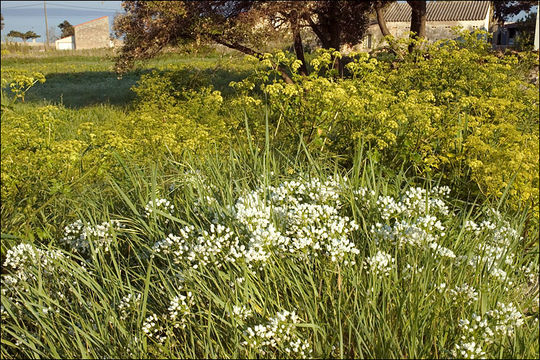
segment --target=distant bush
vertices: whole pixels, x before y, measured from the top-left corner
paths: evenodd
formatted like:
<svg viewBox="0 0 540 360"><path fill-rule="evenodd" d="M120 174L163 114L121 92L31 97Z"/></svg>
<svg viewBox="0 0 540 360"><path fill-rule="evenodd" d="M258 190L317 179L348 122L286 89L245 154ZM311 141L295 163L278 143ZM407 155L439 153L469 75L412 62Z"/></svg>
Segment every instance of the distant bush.
<svg viewBox="0 0 540 360"><path fill-rule="evenodd" d="M147 75L143 75L133 90L137 95L137 109L126 118L126 123L122 125L125 135L132 139L137 139L138 145L134 151L138 155L148 155L149 150L154 156L169 154L177 156L186 150L196 151L202 153L217 148L221 144L229 142L229 129L226 118L223 114L223 98L220 92L213 89L203 74L191 69L187 71L181 72L170 71L163 73L155 71Z"/></svg>
<svg viewBox="0 0 540 360"><path fill-rule="evenodd" d="M141 166L159 163L166 158L178 159L187 151L202 157L212 151L222 152L230 142L230 131L227 119L222 113L223 97L210 87L200 87L196 91L193 83L187 84L175 97L168 92L170 79L156 73L143 77L136 90L138 100L136 108L126 114L120 111L88 109L75 111L54 105L25 107L20 103L29 87L46 80L41 73L28 73L20 72L3 82L11 93L3 93L2 108L2 169L1 176L2 220L6 226L11 227L11 221L18 224L32 218L36 211L53 216L51 212L44 211L43 206L47 206L48 211L54 211L49 204L55 196L69 196L91 188L93 184L101 184L110 176L122 181L122 169L115 156L120 155ZM74 123L74 116L80 119ZM174 83L176 89L180 83Z"/></svg>

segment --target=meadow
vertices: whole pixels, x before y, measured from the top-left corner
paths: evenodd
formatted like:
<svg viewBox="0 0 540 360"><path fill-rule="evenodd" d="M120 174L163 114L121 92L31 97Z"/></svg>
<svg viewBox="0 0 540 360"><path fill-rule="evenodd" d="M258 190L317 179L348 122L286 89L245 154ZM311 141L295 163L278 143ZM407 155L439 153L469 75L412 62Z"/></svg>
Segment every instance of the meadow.
<svg viewBox="0 0 540 360"><path fill-rule="evenodd" d="M268 53L263 61L208 49L198 53L168 52L119 77L113 70L112 52L21 54L2 54L1 177L2 262L1 353L2 358L437 358L535 358L539 357L538 83L529 82L530 72L538 69L538 53L493 54L475 35L463 35L465 41L424 45L410 55L405 41L393 52L351 55L345 76L339 77L333 66L341 53L321 50L308 54L311 75L300 77L294 57L283 51ZM287 69L294 83L286 85L276 70L278 64Z"/></svg>

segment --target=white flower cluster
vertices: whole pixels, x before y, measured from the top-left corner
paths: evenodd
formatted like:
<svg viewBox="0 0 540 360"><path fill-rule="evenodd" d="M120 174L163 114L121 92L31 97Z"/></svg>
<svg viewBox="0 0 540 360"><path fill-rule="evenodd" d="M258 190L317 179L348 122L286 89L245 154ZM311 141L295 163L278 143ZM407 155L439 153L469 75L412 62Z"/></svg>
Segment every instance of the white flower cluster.
<svg viewBox="0 0 540 360"><path fill-rule="evenodd" d="M145 319L143 323L142 330L147 336L156 340L157 342L162 343L166 340L167 336L165 334L165 329L162 323L162 319L155 314L151 314Z"/></svg>
<svg viewBox="0 0 540 360"><path fill-rule="evenodd" d="M241 344L244 346L249 347L263 356L272 356L272 351L279 350L284 351L288 357L294 357L305 358L312 352L308 342L303 340L297 336L294 332L296 325L300 322L298 317L295 313L286 310L277 313L275 317L271 318L265 323L249 327L243 332L248 339Z"/></svg>
<svg viewBox="0 0 540 360"><path fill-rule="evenodd" d="M364 268L371 271L377 275L385 276L389 275L395 263L395 259L391 255L379 250L376 255L370 257L365 260Z"/></svg>
<svg viewBox="0 0 540 360"><path fill-rule="evenodd" d="M273 251L283 254L291 254L304 255L311 257L322 255L327 256L333 261L343 261L345 265L354 261L345 259L348 254L357 254L358 250L350 239L351 233L358 229L358 225L346 216L340 216L339 211L342 205L339 191L340 185L336 178L323 182L317 179L309 181L289 181L281 183L278 187L270 186L265 190L261 188L238 199L235 208L236 219L243 224L251 234L249 241L246 246L247 254L246 261L265 261Z"/></svg>
<svg viewBox="0 0 540 360"><path fill-rule="evenodd" d="M159 315L154 313L150 314L143 322L142 330L148 337L153 339L159 343L164 343L168 336L175 336L168 324L172 324L174 328L179 328L183 329L187 326L188 315L191 314L191 309L194 305L194 298L192 292L187 292L186 295L179 294L172 299L168 308L168 313Z"/></svg>
<svg viewBox="0 0 540 360"><path fill-rule="evenodd" d="M86 255L90 254L90 243L91 241L96 253L103 249L103 252L108 252L110 246L114 239L114 232L123 227L123 226L118 220L113 220L93 226L88 224L86 225L80 220L78 220L73 223L66 226L64 230L64 237L60 240L69 245L70 248L79 253Z"/></svg>
<svg viewBox="0 0 540 360"><path fill-rule="evenodd" d="M456 258L456 257L455 253L451 250L438 244L438 243L433 242L429 244L429 247L434 251L434 255L443 258L448 258L452 259Z"/></svg>
<svg viewBox="0 0 540 360"><path fill-rule="evenodd" d="M170 203L170 201L166 199L162 198L160 199L155 199L151 200L146 204L145 209L145 217L149 218L151 215L155 210L159 210L170 215L174 212L174 205ZM170 219L166 218L165 217L164 222L164 223L168 223Z"/></svg>
<svg viewBox="0 0 540 360"><path fill-rule="evenodd" d="M527 266L523 266L522 265L521 270L524 276L527 280L529 284L538 284L538 278L540 271L540 269L539 264L535 264L534 262L530 262Z"/></svg>
<svg viewBox="0 0 540 360"><path fill-rule="evenodd" d="M370 207L371 203L370 197L373 198L376 194L374 190L368 190L368 189L364 187L360 187L360 188L353 190L354 199L358 202L361 208L367 209Z"/></svg>
<svg viewBox="0 0 540 360"><path fill-rule="evenodd" d="M499 303L497 308L486 312L486 317L482 319L481 315L473 314L471 320L463 319L459 320L459 326L463 333L461 338L462 342L455 345L453 352L453 356L461 358L477 358L485 356L485 348L494 343L502 342L505 338L514 334L515 329L523 325L523 316L512 303L507 304Z"/></svg>
<svg viewBox="0 0 540 360"><path fill-rule="evenodd" d="M449 215L449 210L442 198L446 197L451 192L447 186L435 187L430 191L419 187L414 187L408 188L403 197L400 201L396 201L393 197L387 196L379 196L376 202L381 214L382 220L388 220L403 215L410 217L419 216L432 213L438 213L442 215Z"/></svg>
<svg viewBox="0 0 540 360"><path fill-rule="evenodd" d="M224 262L234 262L238 254L239 240L228 227L211 224L208 231L196 232L194 226L187 226L180 230L179 236L171 234L163 240L155 243L153 247L154 254L162 253L166 255L171 254L175 263L179 263L183 260L189 261L194 269L211 264L218 268L222 267Z"/></svg>
<svg viewBox="0 0 540 360"><path fill-rule="evenodd" d="M0 310L1 320L3 323L6 322L9 317L9 315L7 311L5 309L3 305L0 305Z"/></svg>
<svg viewBox="0 0 540 360"><path fill-rule="evenodd" d="M62 253L58 250L43 250L36 247L31 244L26 244L22 243L11 248L7 251L3 267L10 269L19 279L23 280L27 279L26 267L40 265L42 269L45 273L50 273L54 272L53 264L54 260L63 257Z"/></svg>
<svg viewBox="0 0 540 360"><path fill-rule="evenodd" d="M122 298L118 306L118 310L120 314L120 320L126 320L130 314L135 313L138 309L140 305L141 297L140 293L135 296L131 293Z"/></svg>
<svg viewBox="0 0 540 360"><path fill-rule="evenodd" d="M310 258L321 255L327 256L333 261L341 261L345 264L354 263L354 259L347 259L347 254L357 254L358 250L350 239L351 232L358 229L358 225L353 220L339 214L341 204L338 190L339 184L334 178L326 182L315 180L309 182L289 181L276 187L260 188L239 198L233 210L236 221L240 223L244 229L241 237L235 236L232 230L221 225L211 224L209 229L196 232L193 226L184 227L177 236L172 234L153 246L155 253L172 254L178 264L183 258L191 261L194 268L210 264L220 267L226 262L244 261L249 267L264 266L273 253L279 256L291 255Z"/></svg>
<svg viewBox="0 0 540 360"><path fill-rule="evenodd" d="M454 287L454 288L449 290L449 293L453 301L458 301L462 300L469 305L478 300L478 292L472 287L465 283L463 285Z"/></svg>
<svg viewBox="0 0 540 360"><path fill-rule="evenodd" d="M486 355L485 351L482 350L481 344L477 344L474 340L470 342L464 342L456 345L453 351L453 356L457 358L468 359L484 359Z"/></svg>
<svg viewBox="0 0 540 360"><path fill-rule="evenodd" d="M180 294L173 298L168 309L169 317L173 324L174 328L185 328L187 321L186 316L190 314L190 311L194 304L193 296L191 292L187 292L187 294L185 295Z"/></svg>
<svg viewBox="0 0 540 360"><path fill-rule="evenodd" d="M234 305L233 304L232 311L232 315L233 317L241 320L244 321L253 316L253 311L250 309L245 305L240 306Z"/></svg>
<svg viewBox="0 0 540 360"><path fill-rule="evenodd" d="M522 315L512 303L507 304L499 303L497 308L486 312L487 315L491 320L494 324L494 331L502 337L511 336L514 334L514 329L519 327L523 325L524 321Z"/></svg>
<svg viewBox="0 0 540 360"><path fill-rule="evenodd" d="M469 220L464 224L464 230L468 232L472 232L475 236L481 239L476 247L473 255L468 257L466 256L461 257L471 266L476 267L485 266L490 276L497 281L505 283L505 290L514 283L508 280L507 272L500 267L514 265L515 255L509 251L510 245L521 239L519 233L508 224L508 222L502 220L500 214L494 210L491 210L491 219L495 221L484 220L479 224Z"/></svg>
<svg viewBox="0 0 540 360"><path fill-rule="evenodd" d="M12 291L19 287L21 282L38 281L32 270L39 266L43 277L52 276L57 275L57 271L54 265L55 260L63 257L63 254L58 250L43 250L38 248L31 244L26 244L22 243L15 246L7 251L5 260L2 266L10 273L2 276L2 295L6 295L8 291Z"/></svg>
<svg viewBox="0 0 540 360"><path fill-rule="evenodd" d="M440 283L436 285L435 284L435 289L440 293L442 293L446 291L447 285L446 283Z"/></svg>
<svg viewBox="0 0 540 360"><path fill-rule="evenodd" d="M372 225L370 231L377 245L386 244L402 248L407 246L422 247L432 250L436 257L455 259L456 255L449 249L444 247L437 242L446 235L445 228L437 216L446 216L451 212L442 198L448 195L451 190L447 187L435 187L430 191L417 187L406 189L405 195L399 201L390 196L378 196L376 210L382 221Z"/></svg>
<svg viewBox="0 0 540 360"><path fill-rule="evenodd" d="M24 306L21 302L19 293L28 291L28 283L35 284L33 286L37 286L38 276L41 276L41 285L44 289L50 286L66 285L69 275L64 271L62 267L54 265L56 261L64 258L64 255L58 250L43 250L31 244L21 243L11 248L7 251L3 267L1 294L13 302L16 310L20 312ZM58 295L58 299L63 299L65 289L59 290L57 286L54 291L51 291L51 296ZM3 313L3 316L8 315Z"/></svg>
<svg viewBox="0 0 540 360"><path fill-rule="evenodd" d="M406 220L396 221L392 226L390 225L378 223L372 226L370 232L374 235L374 239L377 245L388 242L401 248L407 245L416 246L420 246L433 243L438 239L438 235L430 231L429 225L423 222L430 219L426 217L420 217L414 222L408 222L411 220ZM444 229L439 221L436 225L440 225L440 228Z"/></svg>

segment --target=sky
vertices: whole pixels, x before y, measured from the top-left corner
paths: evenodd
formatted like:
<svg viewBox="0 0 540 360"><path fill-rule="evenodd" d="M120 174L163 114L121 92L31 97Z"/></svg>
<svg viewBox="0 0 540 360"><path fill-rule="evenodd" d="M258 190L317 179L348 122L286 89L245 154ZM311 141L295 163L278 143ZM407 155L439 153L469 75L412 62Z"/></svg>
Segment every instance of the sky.
<svg viewBox="0 0 540 360"><path fill-rule="evenodd" d="M55 35L59 38L61 30L57 26L65 20L74 25L75 25L104 16L109 16L109 23L111 27L115 14L123 12L121 5L121 1L45 1L46 4L48 25L50 30L54 27ZM2 42L6 35L12 30L23 32L32 31L42 36L35 41L43 43L46 39L46 30L44 12L44 1L5 1L0 1L1 9L1 13L4 19L4 28L1 32Z"/></svg>

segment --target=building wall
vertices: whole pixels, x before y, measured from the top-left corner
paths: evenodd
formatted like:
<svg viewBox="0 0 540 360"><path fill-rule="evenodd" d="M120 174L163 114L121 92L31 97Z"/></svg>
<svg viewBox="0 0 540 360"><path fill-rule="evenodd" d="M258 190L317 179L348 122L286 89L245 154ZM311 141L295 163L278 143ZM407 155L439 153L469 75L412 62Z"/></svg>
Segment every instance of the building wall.
<svg viewBox="0 0 540 360"><path fill-rule="evenodd" d="M79 50L80 49L106 48L110 47L109 22L108 17L104 17L74 26L75 45L75 49Z"/></svg>
<svg viewBox="0 0 540 360"><path fill-rule="evenodd" d="M74 48L74 37L72 36L68 36L70 37L63 38L55 41L55 46L57 50L73 50Z"/></svg>
<svg viewBox="0 0 540 360"><path fill-rule="evenodd" d="M434 21L426 22L426 39L431 42L443 39L449 39L456 38L452 31L452 27L460 26L470 31L473 31L477 29L489 30L485 27L485 20L479 20L475 21L446 21L442 22ZM394 37L399 38L408 37L410 30L410 23L406 22L387 22L388 29ZM372 35L372 48L375 47L383 41L383 37L378 25L377 23L369 27L367 33Z"/></svg>

